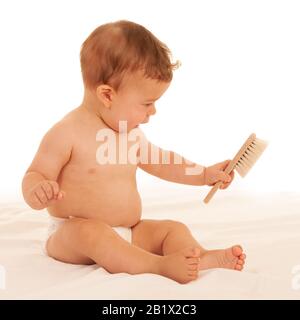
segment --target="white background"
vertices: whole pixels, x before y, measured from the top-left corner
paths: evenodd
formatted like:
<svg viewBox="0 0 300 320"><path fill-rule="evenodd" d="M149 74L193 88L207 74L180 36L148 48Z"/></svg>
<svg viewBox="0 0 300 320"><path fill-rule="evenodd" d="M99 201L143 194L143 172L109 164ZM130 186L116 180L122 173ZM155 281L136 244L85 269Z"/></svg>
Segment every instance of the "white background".
<svg viewBox="0 0 300 320"><path fill-rule="evenodd" d="M198 163L208 165L233 157L249 134L255 132L259 138L268 140L270 145L244 180L237 175L231 189L269 191L299 191L300 177L299 171L300 157L299 147L300 69L300 1L253 1L198 1L194 0L178 1L123 1L119 0L97 1L84 0L78 1L0 1L0 95L1 99L0 112L1 166L0 200L4 201L21 196L21 180L35 153L41 138L48 129L65 114L80 104L83 96L79 59L80 46L87 36L100 24L122 19L130 20L142 24L169 46L175 59L179 59L183 65L175 72L171 87L157 103L157 113L150 122L141 127L152 142L166 149L173 150ZM139 171L138 176L139 185L177 185L150 176Z"/></svg>

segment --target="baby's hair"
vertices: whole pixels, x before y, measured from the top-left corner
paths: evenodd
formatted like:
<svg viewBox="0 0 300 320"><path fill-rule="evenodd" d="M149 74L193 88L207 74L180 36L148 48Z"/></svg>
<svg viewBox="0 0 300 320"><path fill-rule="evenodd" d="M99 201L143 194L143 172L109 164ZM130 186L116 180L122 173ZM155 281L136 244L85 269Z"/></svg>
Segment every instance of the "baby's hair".
<svg viewBox="0 0 300 320"><path fill-rule="evenodd" d="M87 38L82 45L80 54L81 70L85 87L90 89L94 89L101 84L106 84L110 85L117 91L121 85L124 74L133 73L139 70L143 70L145 78L157 79L158 81L171 82L173 75L173 71L179 67L181 62L171 63L171 53L168 47L143 26L136 23L124 20L104 24L95 29Z"/></svg>

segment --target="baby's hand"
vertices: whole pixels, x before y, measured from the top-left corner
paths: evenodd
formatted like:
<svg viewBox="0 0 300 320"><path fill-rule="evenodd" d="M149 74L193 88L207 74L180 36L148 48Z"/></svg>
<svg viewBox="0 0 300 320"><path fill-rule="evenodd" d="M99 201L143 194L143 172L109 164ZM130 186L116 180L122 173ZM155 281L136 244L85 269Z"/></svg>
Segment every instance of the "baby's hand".
<svg viewBox="0 0 300 320"><path fill-rule="evenodd" d="M29 192L29 194L28 201L32 208L39 210L43 209L52 205L65 197L65 192L61 190L59 190L59 186L57 182L55 181L47 180L43 180L35 185Z"/></svg>
<svg viewBox="0 0 300 320"><path fill-rule="evenodd" d="M230 185L233 180L234 176L234 171L232 171L229 175L224 172L226 168L229 164L231 160L226 160L226 161L218 163L205 169L204 176L205 185L212 186L216 183L220 181L224 182L221 184L220 189L226 189Z"/></svg>

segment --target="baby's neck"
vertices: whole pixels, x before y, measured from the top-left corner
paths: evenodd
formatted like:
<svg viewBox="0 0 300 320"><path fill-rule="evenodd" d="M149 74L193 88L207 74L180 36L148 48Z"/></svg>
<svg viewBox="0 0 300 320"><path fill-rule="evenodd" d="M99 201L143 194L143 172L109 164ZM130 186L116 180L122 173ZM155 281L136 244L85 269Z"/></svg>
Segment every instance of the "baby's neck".
<svg viewBox="0 0 300 320"><path fill-rule="evenodd" d="M84 97L82 102L79 108L81 111L86 112L91 115L98 118L103 122L101 114L101 106L99 101L95 95L89 91L87 90L85 90Z"/></svg>
<svg viewBox="0 0 300 320"><path fill-rule="evenodd" d="M91 107L90 105L86 104L81 104L77 109L79 117L82 119L80 120L87 119L85 120L91 123L99 123L97 124L101 127L107 127L106 123L104 121L101 116L101 114L92 108Z"/></svg>

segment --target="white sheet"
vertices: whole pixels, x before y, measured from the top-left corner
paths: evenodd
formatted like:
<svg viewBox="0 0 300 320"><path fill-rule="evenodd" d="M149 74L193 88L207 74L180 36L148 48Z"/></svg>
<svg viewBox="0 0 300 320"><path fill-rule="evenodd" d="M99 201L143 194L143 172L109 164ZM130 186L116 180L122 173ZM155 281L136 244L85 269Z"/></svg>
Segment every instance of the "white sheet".
<svg viewBox="0 0 300 320"><path fill-rule="evenodd" d="M247 255L247 263L243 272L220 269L208 270L202 273L198 280L182 286L169 279L153 274L129 275L124 273L120 274L110 274L96 265L91 266L71 265L56 261L44 255L41 247L46 229L47 212L32 210L23 202L0 204L0 263L6 270L6 289L0 289L0 299L300 299L300 193L265 194L227 191L219 192L207 206L201 201L207 192L184 186L166 192L157 191L143 198L143 218L162 219L173 219L186 223L200 243L209 249L227 247L240 242Z"/></svg>

